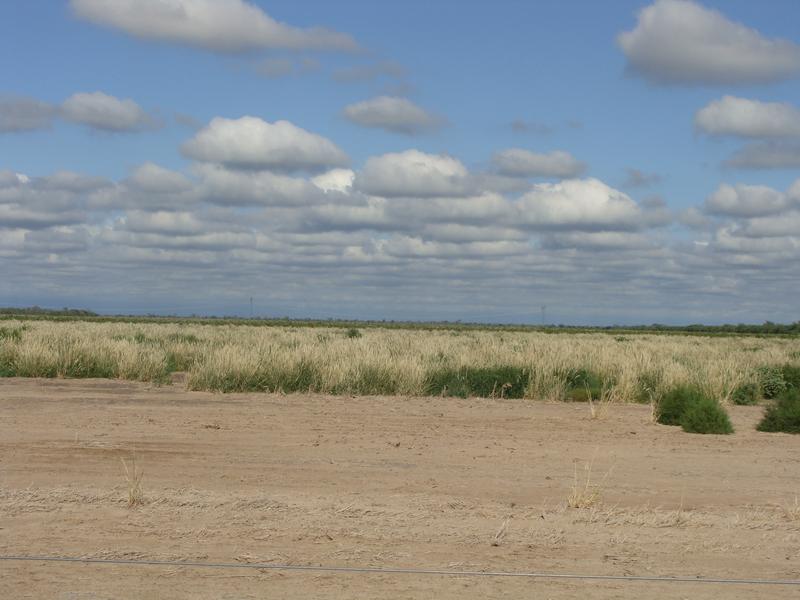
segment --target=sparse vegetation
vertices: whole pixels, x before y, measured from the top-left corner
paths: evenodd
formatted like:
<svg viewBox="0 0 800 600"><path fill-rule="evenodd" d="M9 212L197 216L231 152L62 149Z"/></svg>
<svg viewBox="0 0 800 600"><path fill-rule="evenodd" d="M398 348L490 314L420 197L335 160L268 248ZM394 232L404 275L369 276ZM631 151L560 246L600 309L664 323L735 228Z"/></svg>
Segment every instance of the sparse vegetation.
<svg viewBox="0 0 800 600"><path fill-rule="evenodd" d="M627 333L623 342L603 333L573 333L562 335L533 331L450 329L398 329L370 327L353 328L360 338L341 328L281 327L188 323L34 320L4 320L0 337L0 376L47 377L106 377L166 383L174 371L187 372L186 384L190 389L223 391L314 392L337 394L434 395L591 401L590 411L600 416L605 398L618 402L649 402L663 413L671 400L662 397L674 388L702 383L704 392L712 397L736 402L753 397L751 383L773 391L798 386L797 339L784 337L762 338L757 346L745 338L684 336Z"/></svg>

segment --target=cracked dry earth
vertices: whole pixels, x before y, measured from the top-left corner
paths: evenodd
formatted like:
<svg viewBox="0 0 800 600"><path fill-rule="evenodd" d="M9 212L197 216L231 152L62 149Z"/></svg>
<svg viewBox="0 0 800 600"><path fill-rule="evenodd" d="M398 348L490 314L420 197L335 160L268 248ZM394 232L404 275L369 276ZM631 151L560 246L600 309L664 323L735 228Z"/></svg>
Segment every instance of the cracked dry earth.
<svg viewBox="0 0 800 600"><path fill-rule="evenodd" d="M626 575L794 579L800 577L800 436L756 433L760 407L730 407L736 435L701 436L650 423L648 406L613 406L605 419L591 420L586 405L505 400L301 395L215 394L120 381L0 379L0 554L225 562ZM389 574L0 561L0 597L87 600L127 598L519 598L797 598L798 587ZM130 509L123 460L129 464L134 455L142 476L143 504ZM567 508L576 475L589 507ZM588 463L593 485L585 487Z"/></svg>

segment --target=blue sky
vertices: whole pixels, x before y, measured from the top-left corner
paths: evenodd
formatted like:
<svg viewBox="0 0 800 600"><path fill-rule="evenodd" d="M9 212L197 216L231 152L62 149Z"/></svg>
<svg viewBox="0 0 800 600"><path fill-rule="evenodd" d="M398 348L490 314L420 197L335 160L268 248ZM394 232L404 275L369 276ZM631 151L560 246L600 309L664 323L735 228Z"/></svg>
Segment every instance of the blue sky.
<svg viewBox="0 0 800 600"><path fill-rule="evenodd" d="M542 303L558 323L592 323L795 320L799 270L800 178L800 40L795 32L800 10L795 2L692 2L684 0L596 2L245 2L241 0L56 0L0 4L0 174L0 295L0 304L67 305L104 311L245 314L253 294L260 315L537 322Z"/></svg>

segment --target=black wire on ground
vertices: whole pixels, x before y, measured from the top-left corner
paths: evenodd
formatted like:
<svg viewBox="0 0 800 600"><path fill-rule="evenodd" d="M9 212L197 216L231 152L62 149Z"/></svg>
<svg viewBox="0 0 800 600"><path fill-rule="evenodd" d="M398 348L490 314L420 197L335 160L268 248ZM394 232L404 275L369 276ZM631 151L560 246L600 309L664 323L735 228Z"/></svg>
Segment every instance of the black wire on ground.
<svg viewBox="0 0 800 600"><path fill-rule="evenodd" d="M533 572L470 571L409 568L327 566L255 563L236 563L158 560L110 559L48 556L0 556L0 561L55 562L145 566L172 566L196 568L247 568L251 569L373 574L406 574L481 577L517 577L551 579L625 581L638 582L692 583L750 585L777 585L800 586L800 579L742 579L672 576L591 575L585 574Z"/></svg>

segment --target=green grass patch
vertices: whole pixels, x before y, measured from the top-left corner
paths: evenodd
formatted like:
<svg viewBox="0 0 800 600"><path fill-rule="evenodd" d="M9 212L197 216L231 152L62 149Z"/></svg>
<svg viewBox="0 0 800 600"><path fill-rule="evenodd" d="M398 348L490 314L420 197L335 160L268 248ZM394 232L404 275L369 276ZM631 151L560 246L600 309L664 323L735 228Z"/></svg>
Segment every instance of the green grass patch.
<svg viewBox="0 0 800 600"><path fill-rule="evenodd" d="M797 434L800 433L800 389L796 388L792 388L782 393L775 401L766 408L764 416L761 421L757 426L757 430L764 432L781 432Z"/></svg>
<svg viewBox="0 0 800 600"><path fill-rule="evenodd" d="M496 366L492 367L466 367L456 368L442 367L429 372L425 381L425 390L427 394L453 396L465 398L470 396L481 397L492 397L523 398L530 381L530 370L522 367L508 366Z"/></svg>

